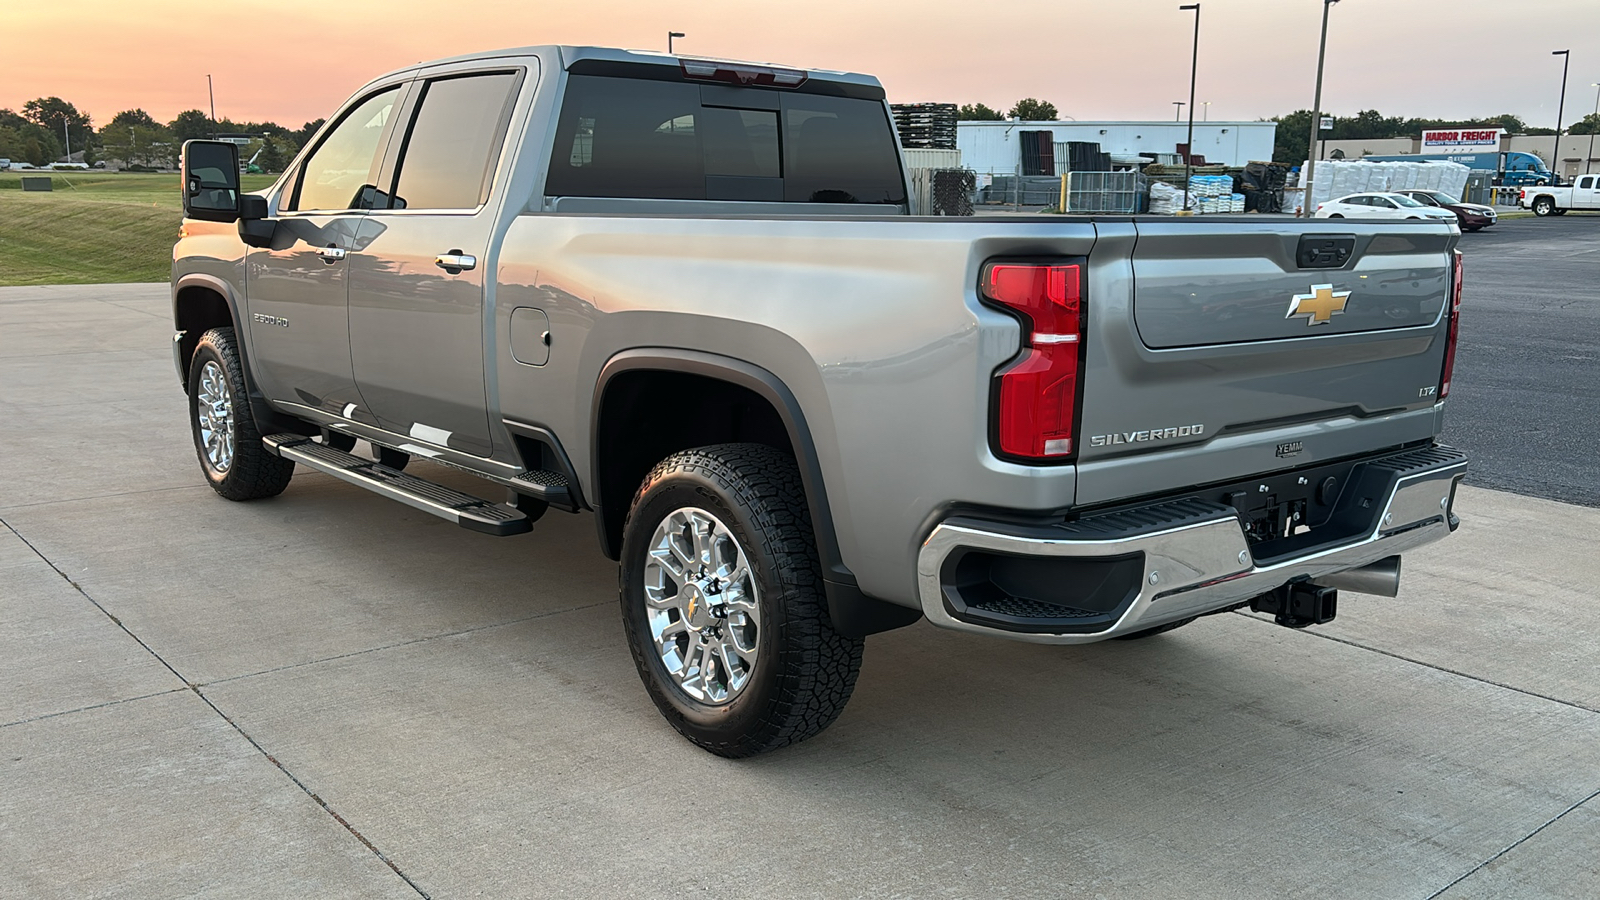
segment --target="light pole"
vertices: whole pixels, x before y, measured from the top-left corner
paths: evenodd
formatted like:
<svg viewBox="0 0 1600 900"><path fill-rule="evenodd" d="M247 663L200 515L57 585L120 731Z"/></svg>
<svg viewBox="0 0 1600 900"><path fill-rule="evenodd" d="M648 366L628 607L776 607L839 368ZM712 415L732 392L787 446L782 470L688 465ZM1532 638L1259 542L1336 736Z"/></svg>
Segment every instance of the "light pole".
<svg viewBox="0 0 1600 900"><path fill-rule="evenodd" d="M1340 0L1324 0L1324 10L1319 48L1315 92L1309 132L1306 169L1303 180L1304 196L1301 213L1302 217L1310 217L1314 210L1311 207L1312 188L1316 160L1313 151L1316 147L1321 121L1321 101L1327 30L1331 6Z"/></svg>
<svg viewBox="0 0 1600 900"><path fill-rule="evenodd" d="M212 136L213 140L217 139L216 119L215 115L214 94L212 83L212 76L208 73L208 95L210 103L210 117L212 128Z"/></svg>
<svg viewBox="0 0 1600 900"><path fill-rule="evenodd" d="M672 42L674 38L680 38L686 36L684 33L669 31L668 34L668 50L669 54L673 54L673 47Z"/></svg>
<svg viewBox="0 0 1600 900"><path fill-rule="evenodd" d="M1176 108L1174 122L1182 122L1182 107L1186 104L1182 101L1172 101Z"/></svg>
<svg viewBox="0 0 1600 900"><path fill-rule="evenodd" d="M1590 124L1590 139L1589 150L1585 162L1585 174L1589 174L1594 152L1594 144L1595 132L1600 129L1600 83L1591 83L1591 87L1597 88L1597 92L1595 108L1593 119Z"/></svg>
<svg viewBox="0 0 1600 900"><path fill-rule="evenodd" d="M1189 111L1187 141L1187 151L1185 155L1185 172L1183 210L1187 210L1189 202L1189 189L1193 155L1193 113L1195 106L1195 98L1200 18L1200 3L1180 5L1180 11L1193 10L1195 15L1194 35L1191 68L1191 82L1188 105Z"/></svg>
<svg viewBox="0 0 1600 900"><path fill-rule="evenodd" d="M1559 164L1559 143L1562 131L1562 119L1564 112L1564 98L1571 52L1567 50L1552 51L1552 55L1561 55L1564 59L1560 98L1558 105L1558 115L1554 146L1550 166L1553 183L1559 183L1560 175L1556 170Z"/></svg>

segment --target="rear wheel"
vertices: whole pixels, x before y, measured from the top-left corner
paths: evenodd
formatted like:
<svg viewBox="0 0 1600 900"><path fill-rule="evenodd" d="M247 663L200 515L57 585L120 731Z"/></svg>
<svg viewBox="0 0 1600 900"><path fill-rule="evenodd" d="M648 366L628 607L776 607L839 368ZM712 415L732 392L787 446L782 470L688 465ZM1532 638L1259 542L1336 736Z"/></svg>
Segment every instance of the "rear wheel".
<svg viewBox="0 0 1600 900"><path fill-rule="evenodd" d="M201 336L190 363L188 401L193 439L202 470L215 492L228 499L239 501L276 496L288 486L294 470L294 463L266 451L248 406L248 393L234 339L233 327L211 329Z"/></svg>
<svg viewBox="0 0 1600 900"><path fill-rule="evenodd" d="M863 641L836 633L829 617L808 509L794 459L774 449L754 444L721 444L678 453L661 462L646 477L634 499L624 530L620 596L625 631L638 672L657 708L680 734L708 751L726 757L751 756L806 739L825 729L842 711L853 690L861 662Z"/></svg>
<svg viewBox="0 0 1600 900"><path fill-rule="evenodd" d="M1532 205L1532 210L1536 216L1542 217L1550 215L1556 211L1552 199L1548 197L1541 197L1536 199Z"/></svg>
<svg viewBox="0 0 1600 900"><path fill-rule="evenodd" d="M1341 219L1345 217L1341 214L1337 213L1332 213L1328 218L1335 219Z"/></svg>

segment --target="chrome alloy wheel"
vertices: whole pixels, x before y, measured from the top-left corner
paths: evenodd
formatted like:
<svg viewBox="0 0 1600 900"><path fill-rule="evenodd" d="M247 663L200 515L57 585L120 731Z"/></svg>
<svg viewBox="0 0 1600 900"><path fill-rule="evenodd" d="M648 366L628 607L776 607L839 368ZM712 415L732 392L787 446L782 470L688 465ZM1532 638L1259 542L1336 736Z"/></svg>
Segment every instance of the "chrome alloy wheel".
<svg viewBox="0 0 1600 900"><path fill-rule="evenodd" d="M216 361L206 360L200 374L196 407L201 440L205 455L211 467L219 473L226 473L231 467L235 454L233 411L231 396L224 371Z"/></svg>
<svg viewBox="0 0 1600 900"><path fill-rule="evenodd" d="M656 528L651 540L644 572L646 615L656 651L668 674L685 694L697 701L714 705L728 703L747 685L754 670L758 651L759 597L745 553L727 526L709 511L686 506L667 515Z"/></svg>

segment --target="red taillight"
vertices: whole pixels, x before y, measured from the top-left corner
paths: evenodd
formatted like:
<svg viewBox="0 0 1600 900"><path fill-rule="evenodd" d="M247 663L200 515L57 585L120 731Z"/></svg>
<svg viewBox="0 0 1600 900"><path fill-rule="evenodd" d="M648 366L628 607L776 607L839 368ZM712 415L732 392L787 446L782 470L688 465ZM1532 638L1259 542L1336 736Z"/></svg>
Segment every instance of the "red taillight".
<svg viewBox="0 0 1600 900"><path fill-rule="evenodd" d="M1459 324L1464 270L1462 252L1455 250L1452 272L1451 302L1447 341L1440 386L1438 393L1440 399L1446 397L1450 390L1459 332Z"/></svg>
<svg viewBox="0 0 1600 900"><path fill-rule="evenodd" d="M997 263L987 266L982 282L985 297L1021 315L1024 320L1023 357L1000 374L996 411L998 448L1005 455L1039 459L1068 458L1074 451L1074 430L1082 332L1081 273L1079 265L1038 265Z"/></svg>

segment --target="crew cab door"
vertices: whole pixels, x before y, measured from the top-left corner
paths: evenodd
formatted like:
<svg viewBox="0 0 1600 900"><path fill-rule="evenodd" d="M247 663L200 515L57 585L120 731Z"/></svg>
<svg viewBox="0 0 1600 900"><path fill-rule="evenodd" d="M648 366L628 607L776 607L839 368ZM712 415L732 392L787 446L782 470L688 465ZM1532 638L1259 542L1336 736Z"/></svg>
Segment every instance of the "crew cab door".
<svg viewBox="0 0 1600 900"><path fill-rule="evenodd" d="M1600 175L1585 175L1578 177L1572 190L1572 196L1571 209L1600 209Z"/></svg>
<svg viewBox="0 0 1600 900"><path fill-rule="evenodd" d="M379 183L387 186L387 207L372 210L361 227L359 249L351 254L349 327L354 376L362 395L384 429L410 437L425 453L427 444L487 457L491 451L485 377L485 275L499 204L495 201L495 175L506 141L511 111L526 73L522 67L502 66L423 76L412 89Z"/></svg>
<svg viewBox="0 0 1600 900"><path fill-rule="evenodd" d="M247 257L246 288L252 356L266 395L275 400L302 405L350 418L360 403L351 368L347 329L348 255L359 247L358 230L366 211L377 199L374 185L404 86L404 82L374 89L347 106L285 183L277 199L276 224L269 247L250 249Z"/></svg>

